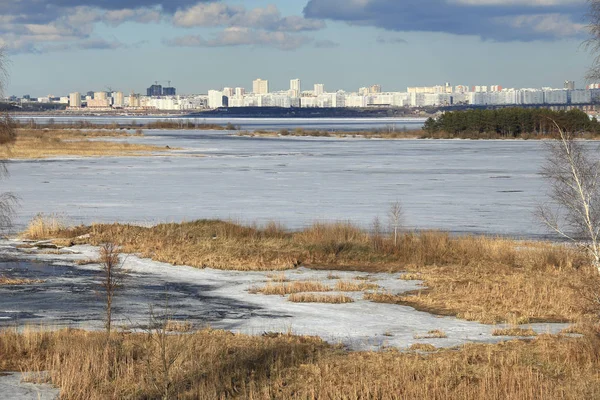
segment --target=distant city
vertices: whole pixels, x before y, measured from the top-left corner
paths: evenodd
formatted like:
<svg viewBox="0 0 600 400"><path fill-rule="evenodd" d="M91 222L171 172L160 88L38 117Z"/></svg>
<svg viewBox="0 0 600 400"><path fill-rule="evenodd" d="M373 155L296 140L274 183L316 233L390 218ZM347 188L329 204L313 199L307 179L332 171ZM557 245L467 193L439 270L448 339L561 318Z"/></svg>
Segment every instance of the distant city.
<svg viewBox="0 0 600 400"><path fill-rule="evenodd" d="M405 92L385 92L380 84L359 88L356 92L336 91L327 91L324 84L314 84L311 90L303 90L301 79L292 79L289 90L270 92L268 80L257 79L252 82L252 91L248 92L242 87L226 87L219 90L209 90L207 94L189 95L177 95L177 90L169 83L164 87L156 82L147 89L145 95L134 93L126 95L121 91L91 91L84 94L75 92L68 96L56 97L52 95L34 98L28 95L20 97L12 96L7 100L18 107L33 103L53 104L62 106L73 111L84 109L99 111L120 110L145 111L159 110L170 111L193 111L210 109L250 107L312 108L367 108L371 107L410 108L465 106L506 106L515 105L566 106L570 105L579 106L593 105L600 102L600 84L592 84L583 89L577 89L574 81L565 81L563 88L504 88L499 85L482 86L452 85L448 84L426 87L408 87Z"/></svg>

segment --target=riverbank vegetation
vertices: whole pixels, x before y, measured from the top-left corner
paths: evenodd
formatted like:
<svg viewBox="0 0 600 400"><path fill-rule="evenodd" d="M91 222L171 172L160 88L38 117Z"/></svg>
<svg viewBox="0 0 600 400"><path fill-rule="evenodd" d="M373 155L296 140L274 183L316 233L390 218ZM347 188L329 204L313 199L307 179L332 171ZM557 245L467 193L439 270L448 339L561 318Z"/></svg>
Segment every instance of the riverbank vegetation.
<svg viewBox="0 0 600 400"><path fill-rule="evenodd" d="M11 145L0 148L0 159L39 159L64 156L94 157L99 156L146 156L154 152L164 152L169 150L163 147L143 144L134 144L121 141L112 141L106 139L115 138L125 138L133 136L142 136L142 132L135 132L103 130L53 129L30 129L20 128L15 130L16 134L15 141Z"/></svg>
<svg viewBox="0 0 600 400"><path fill-rule="evenodd" d="M0 371L24 371L28 380L40 379L56 385L61 391L61 399L139 399L162 398L197 399L256 399L269 398L292 399L368 399L463 399L472 398L525 400L544 399L591 399L600 396L600 338L597 330L591 329L582 337L540 335L525 341L516 340L498 344L469 344L453 349L437 349L429 343L417 343L409 351L351 352L312 337L267 333L261 336L238 335L223 331L206 330L188 333L163 335L157 340L158 331L143 333L113 333L108 341L105 333L65 330L53 332L28 329L20 333L13 329L0 330ZM173 362L168 365L162 363L163 358Z"/></svg>
<svg viewBox="0 0 600 400"><path fill-rule="evenodd" d="M554 138L558 136L559 127L566 131L575 133L582 138L595 138L600 132L600 123L594 118L590 119L585 112L575 109L568 111L555 111L547 109L521 108L514 107L491 110L473 110L446 112L442 114L437 118L429 118L426 122L423 129L428 134L423 137L436 138L478 138L482 139L507 138Z"/></svg>
<svg viewBox="0 0 600 400"><path fill-rule="evenodd" d="M142 118L140 121L124 122L123 123L117 122L103 124L86 121L80 121L58 122L54 119L50 119L44 123L39 122L34 119L26 120L14 120L15 128L35 129L64 130L127 130L150 129L190 130L236 130L240 128L230 123L222 124L207 123L197 119L188 118L186 119L168 119L152 121L145 121Z"/></svg>
<svg viewBox="0 0 600 400"><path fill-rule="evenodd" d="M373 130L355 131L317 130L298 128L291 130L285 129L277 131L246 131L238 133L239 136L258 137L310 137L343 138L391 139L525 139L529 140L540 139L557 138L559 128L574 133L578 138L587 139L596 139L600 133L600 123L594 118L590 119L588 115L582 111L576 109L568 111L554 111L547 109L532 109L515 107L491 110L482 109L446 112L435 118L430 118L425 122L423 129L409 130L392 126Z"/></svg>
<svg viewBox="0 0 600 400"><path fill-rule="evenodd" d="M476 236L454 236L441 232L404 232L394 241L393 235L365 231L349 223L324 224L318 223L299 231L290 231L275 223L259 226L247 226L227 221L205 220L175 224L162 224L152 227L118 224L110 224L49 229L39 227L54 224L51 217L47 223L41 215L23 235L37 240L54 238L59 245L117 243L125 253L136 253L143 257L176 265L187 265L195 267L253 271L283 271L301 266L317 269L399 273L398 279L418 278L424 282L424 288L413 293L388 293L368 284L361 288L368 300L412 306L417 309L443 315L454 315L464 319L490 323L501 322L522 323L538 321L577 321L593 316L598 306L593 299L600 280L589 264L589 258L574 247L566 245ZM332 285L315 290L314 285L301 289L299 283L287 283L284 277L275 279L266 286L255 290L276 294L336 290Z"/></svg>

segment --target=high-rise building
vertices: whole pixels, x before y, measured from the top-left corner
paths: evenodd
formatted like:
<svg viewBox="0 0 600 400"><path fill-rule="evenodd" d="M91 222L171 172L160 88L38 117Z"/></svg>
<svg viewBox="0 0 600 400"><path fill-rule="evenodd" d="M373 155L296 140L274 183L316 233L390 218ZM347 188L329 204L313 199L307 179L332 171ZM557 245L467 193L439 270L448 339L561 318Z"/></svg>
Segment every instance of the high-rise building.
<svg viewBox="0 0 600 400"><path fill-rule="evenodd" d="M113 107L118 108L123 108L124 106L124 96L123 92L114 92L113 95Z"/></svg>
<svg viewBox="0 0 600 400"><path fill-rule="evenodd" d="M299 79L294 79L290 81L290 97L299 97L301 92L301 80Z"/></svg>
<svg viewBox="0 0 600 400"><path fill-rule="evenodd" d="M208 93L208 107L214 109L218 108L223 107L224 103L223 98L224 96L222 91L213 90L209 90Z"/></svg>
<svg viewBox="0 0 600 400"><path fill-rule="evenodd" d="M110 106L110 102L109 100L106 92L94 92L93 97L93 99L88 99L87 102L87 107L90 108L109 108Z"/></svg>
<svg viewBox="0 0 600 400"><path fill-rule="evenodd" d="M575 90L575 83L574 81L566 80L564 84L564 89L569 90Z"/></svg>
<svg viewBox="0 0 600 400"><path fill-rule="evenodd" d="M165 96L176 96L176 88L172 87L165 87L163 88L162 89L162 95Z"/></svg>
<svg viewBox="0 0 600 400"><path fill-rule="evenodd" d="M372 94L377 94L382 92L382 89L381 85L375 84L377 85L373 85L369 88L369 92Z"/></svg>
<svg viewBox="0 0 600 400"><path fill-rule="evenodd" d="M157 84L150 86L147 90L147 96L150 97L157 96L161 96L163 95L162 86Z"/></svg>
<svg viewBox="0 0 600 400"><path fill-rule="evenodd" d="M128 101L128 106L134 108L141 107L141 103L139 95L136 94L132 92L129 96Z"/></svg>
<svg viewBox="0 0 600 400"><path fill-rule="evenodd" d="M269 87L268 80L258 79L257 79L253 81L253 93L256 94L268 94L269 92Z"/></svg>
<svg viewBox="0 0 600 400"><path fill-rule="evenodd" d="M235 93L235 89L233 88L225 87L223 90L223 96L227 97L229 98L234 97Z"/></svg>
<svg viewBox="0 0 600 400"><path fill-rule="evenodd" d="M325 91L324 88L324 84L315 84L314 86L314 90L313 92L314 96L318 96L322 95Z"/></svg>
<svg viewBox="0 0 600 400"><path fill-rule="evenodd" d="M81 94L78 92L73 92L75 93L70 93L69 99L69 103L70 107L79 108L81 108L81 103L82 105L81 98Z"/></svg>
<svg viewBox="0 0 600 400"><path fill-rule="evenodd" d="M244 97L246 92L245 89L245 88L240 87L236 87L235 90L235 97L238 98L242 98Z"/></svg>

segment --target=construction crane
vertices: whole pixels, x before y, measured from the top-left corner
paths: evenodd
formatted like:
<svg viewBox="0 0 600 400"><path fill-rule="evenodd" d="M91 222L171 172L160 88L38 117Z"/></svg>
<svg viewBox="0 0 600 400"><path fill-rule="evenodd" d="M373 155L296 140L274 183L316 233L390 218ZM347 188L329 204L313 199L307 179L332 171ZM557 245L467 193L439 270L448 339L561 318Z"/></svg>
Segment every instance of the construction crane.
<svg viewBox="0 0 600 400"><path fill-rule="evenodd" d="M159 83L163 83L167 82L167 87L171 87L171 80L160 80L162 81L156 80L155 83L155 85L159 85Z"/></svg>

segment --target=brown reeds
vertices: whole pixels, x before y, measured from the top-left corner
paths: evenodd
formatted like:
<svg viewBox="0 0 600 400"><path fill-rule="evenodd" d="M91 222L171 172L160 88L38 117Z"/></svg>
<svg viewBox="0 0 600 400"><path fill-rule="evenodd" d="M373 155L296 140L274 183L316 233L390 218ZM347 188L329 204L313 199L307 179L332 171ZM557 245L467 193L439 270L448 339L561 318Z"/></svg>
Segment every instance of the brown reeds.
<svg viewBox="0 0 600 400"><path fill-rule="evenodd" d="M32 240L40 240L53 237L65 229L64 219L56 214L47 214L39 213L31 220L26 229L21 235L24 238Z"/></svg>
<svg viewBox="0 0 600 400"><path fill-rule="evenodd" d="M428 331L426 334L420 335L415 335L414 338L417 339L430 339L443 338L447 338L447 337L446 333L440 330L430 330L432 331Z"/></svg>
<svg viewBox="0 0 600 400"><path fill-rule="evenodd" d="M341 281L337 281L334 290L342 292L358 292L368 290L375 290L380 289L378 285L373 283L363 282Z"/></svg>
<svg viewBox="0 0 600 400"><path fill-rule="evenodd" d="M288 296L288 301L292 302L301 303L316 303L339 304L351 303L355 301L350 297L344 295L338 294L333 294L329 295L325 294L309 293L295 293Z"/></svg>
<svg viewBox="0 0 600 400"><path fill-rule="evenodd" d="M495 329L492 333L493 336L501 336L522 337L528 337L537 336L537 332L530 328L523 328L516 326L507 328Z"/></svg>
<svg viewBox="0 0 600 400"><path fill-rule="evenodd" d="M169 374L169 392L172 398L188 399L247 398L261 399L266 398L383 399L448 399L453 400L475 398L519 400L558 399L596 399L600 393L600 341L596 332L577 338L541 335L528 341L513 341L497 344L469 344L456 349L437 349L430 344L414 344L409 352L392 351L374 352L349 352L327 345L318 339L281 334L254 337L211 330L186 334L186 351L174 362ZM108 344L103 333L68 330L56 332L42 332L26 329L24 333L8 330L0 332L0 371L48 371L49 380L61 389L61 399L160 398L163 393L156 380L161 368L155 356L161 349L144 334L115 333ZM164 336L166 341L177 341L178 334Z"/></svg>
<svg viewBox="0 0 600 400"><path fill-rule="evenodd" d="M3 285L10 286L35 284L36 283L41 283L45 282L43 280L39 280L22 278L11 278L4 276L0 275L0 286Z"/></svg>
<svg viewBox="0 0 600 400"><path fill-rule="evenodd" d="M306 292L325 292L333 290L329 286L317 281L293 281L295 282L274 283L268 282L264 287L251 288L250 293L258 293L268 295L285 295Z"/></svg>
<svg viewBox="0 0 600 400"><path fill-rule="evenodd" d="M423 290L398 296L393 293L374 293L368 299L412 306L420 310L490 323L509 321L519 323L538 321L574 321L585 315L594 315L599 309L583 308L583 302L592 305L599 278L588 271L589 260L574 248L562 245L475 236L454 236L440 232L405 233L398 236L396 246L392 237L383 237L375 249L368 233L349 223L316 224L298 232L287 231L279 226L245 226L227 221L203 220L178 224L162 224L152 227L115 224L65 229L53 235L71 243L86 243L98 245L113 240L127 253L137 253L144 257L173 264L236 270L281 271L302 265L310 268L370 272L409 272L400 278L424 280ZM366 291L375 287L361 287Z"/></svg>
<svg viewBox="0 0 600 400"><path fill-rule="evenodd" d="M0 157L7 159L38 159L65 156L95 157L100 156L135 156L148 155L154 152L163 152L169 150L163 147L141 144L135 144L105 140L88 140L92 139L116 137L135 136L121 131L103 131L57 130L40 130L18 129L15 142L9 146L0 148Z"/></svg>

